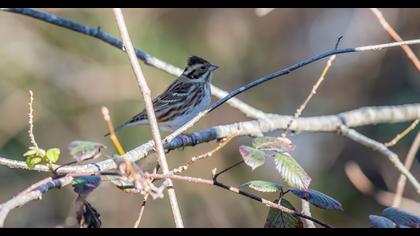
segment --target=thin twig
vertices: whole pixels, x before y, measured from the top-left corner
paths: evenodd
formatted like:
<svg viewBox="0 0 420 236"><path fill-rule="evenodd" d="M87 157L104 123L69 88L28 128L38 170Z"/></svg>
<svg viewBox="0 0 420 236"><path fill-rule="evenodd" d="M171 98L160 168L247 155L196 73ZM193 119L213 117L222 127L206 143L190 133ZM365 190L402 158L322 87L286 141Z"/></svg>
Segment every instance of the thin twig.
<svg viewBox="0 0 420 236"><path fill-rule="evenodd" d="M29 90L30 96L29 109L29 128L28 132L30 139L30 140L32 144L37 150L39 149L38 145L35 140L35 138L33 132L33 126L34 128L33 121L33 94L32 90Z"/></svg>
<svg viewBox="0 0 420 236"><path fill-rule="evenodd" d="M0 227L4 227L4 222L7 216L10 211L16 208L24 205L29 202L33 200L40 199L42 198L42 194L49 190L62 187L68 185L72 183L73 177L71 176L65 176L65 177L54 179L37 187L35 190L21 194L4 203L0 205Z"/></svg>
<svg viewBox="0 0 420 236"><path fill-rule="evenodd" d="M189 168L189 166L193 164L198 161L205 159L212 156L215 153L221 149L229 143L236 135L235 133L225 139L215 148L210 151L196 157L192 157L187 163L181 166L175 168L171 171L169 172L172 174L177 174L181 173Z"/></svg>
<svg viewBox="0 0 420 236"><path fill-rule="evenodd" d="M147 193L144 197L141 204L139 214L137 219L133 227L134 228L138 228L140 224L142 218L146 205L149 195L149 193ZM156 174L158 171L160 167L158 163L157 163L155 168L153 170L153 174Z"/></svg>
<svg viewBox="0 0 420 236"><path fill-rule="evenodd" d="M289 129L292 124L302 113L306 106L309 102L311 98L315 95L318 88L323 81L332 64L332 63L336 57L336 55L334 55L330 57L321 75L313 87L310 93L307 97L304 102L296 111L293 117L287 125L286 129L282 135L283 137L287 136Z"/></svg>
<svg viewBox="0 0 420 236"><path fill-rule="evenodd" d="M390 141L384 144L385 146L390 147L396 145L399 141L400 140L404 137L416 127L420 120L420 119L416 119L412 124L403 131L401 133L397 134L395 138L394 138Z"/></svg>
<svg viewBox="0 0 420 236"><path fill-rule="evenodd" d="M282 206L266 199L262 198L257 195L250 193L241 190L236 187L230 186L218 181L213 179L213 180L194 177L187 176L173 175L151 174L146 174L152 178L162 179L169 178L175 180L179 180L194 183L200 184L204 184L216 186L240 195L247 197L256 201L260 202L269 207L275 208L280 210L315 222L323 226L329 228L333 227L319 220L292 210L288 208Z"/></svg>
<svg viewBox="0 0 420 236"><path fill-rule="evenodd" d="M418 152L420 145L420 132L418 132L415 139L410 148L405 160L404 166L409 170L411 167L415 159L416 153ZM395 197L394 197L392 205L394 207L399 207L401 203L402 196L405 188L406 182L407 177L401 174L398 180L397 184Z"/></svg>
<svg viewBox="0 0 420 236"><path fill-rule="evenodd" d="M114 128L110 117L108 108L104 106L103 106L101 110L105 121L106 121L107 125L107 127L110 133L110 137L119 155L124 155L125 153L125 152L114 131Z"/></svg>
<svg viewBox="0 0 420 236"><path fill-rule="evenodd" d="M344 125L340 125L339 130L340 134L353 140L358 143L377 151L387 157L390 162L395 166L400 173L407 177L410 182L416 190L417 193L420 194L420 183L416 179L409 171L401 162L397 154L391 151L383 144L367 137L361 134L355 130L347 127Z"/></svg>
<svg viewBox="0 0 420 236"><path fill-rule="evenodd" d="M370 8L370 9L377 18L384 29L394 40L398 42L403 41L403 40L399 35L388 23L379 9L375 8ZM414 53L409 46L405 45L401 45L402 50L403 49L407 56L412 62L417 69L419 72L420 70L420 62L416 55Z"/></svg>
<svg viewBox="0 0 420 236"><path fill-rule="evenodd" d="M120 8L114 8L113 10L123 42L135 75L146 105L146 110L148 118L149 124L150 124L156 151L158 155L160 164L162 168L163 173L165 174L169 173L169 168L166 159L160 135L156 117L155 115L151 97L151 92L148 86L143 74L130 39L122 12ZM175 222L177 228L183 228L183 223L175 193L172 182L169 179L168 182L170 188L168 188L168 193Z"/></svg>

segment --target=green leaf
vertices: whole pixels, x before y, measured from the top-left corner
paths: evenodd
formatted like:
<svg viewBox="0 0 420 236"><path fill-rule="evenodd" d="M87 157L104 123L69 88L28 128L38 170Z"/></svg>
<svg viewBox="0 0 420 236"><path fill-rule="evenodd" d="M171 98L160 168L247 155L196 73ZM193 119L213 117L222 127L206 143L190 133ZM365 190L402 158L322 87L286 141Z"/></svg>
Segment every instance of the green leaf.
<svg viewBox="0 0 420 236"><path fill-rule="evenodd" d="M270 208L264 227L267 228L303 228L303 223L301 219L300 218L289 213L287 213L275 208ZM281 205L292 210L297 211L296 210L290 202L285 199L281 199L281 201L280 205Z"/></svg>
<svg viewBox="0 0 420 236"><path fill-rule="evenodd" d="M271 150L279 152L286 152L294 150L295 146L290 139L283 137L258 137L256 138L255 138L252 144L253 147L258 149L261 150Z"/></svg>
<svg viewBox="0 0 420 236"><path fill-rule="evenodd" d="M41 157L36 155L31 155L33 156L28 156L26 160L26 163L29 168L32 169L38 164L42 163L42 159Z"/></svg>
<svg viewBox="0 0 420 236"><path fill-rule="evenodd" d="M282 177L288 184L290 186L299 189L307 190L311 180L309 176L304 170L293 158L289 153L275 153L274 155L276 166L276 168Z"/></svg>
<svg viewBox="0 0 420 236"><path fill-rule="evenodd" d="M388 219L384 217L375 215L369 215L369 219L371 223L373 228L395 228L397 227L395 223Z"/></svg>
<svg viewBox="0 0 420 236"><path fill-rule="evenodd" d="M276 191L281 190L285 187L283 185L276 183L267 181L257 180L252 180L254 181L250 181L239 186L239 188L246 186L257 191L264 192L278 192Z"/></svg>
<svg viewBox="0 0 420 236"><path fill-rule="evenodd" d="M420 228L420 217L413 215L395 208L387 208L383 210L383 215L394 222L399 225L408 226L414 228Z"/></svg>
<svg viewBox="0 0 420 236"><path fill-rule="evenodd" d="M60 149L56 148L50 148L52 149L48 149L46 153L46 157L49 163L56 163L58 161L60 153Z"/></svg>
<svg viewBox="0 0 420 236"><path fill-rule="evenodd" d="M304 199L314 205L320 208L329 210L338 209L342 210L342 206L341 203L329 196L325 194L318 191L312 189L308 189L308 191L296 189L297 188L290 188L289 190L295 195L300 198Z"/></svg>
<svg viewBox="0 0 420 236"><path fill-rule="evenodd" d="M264 152L247 146L241 145L239 148L240 153L246 164L252 168L252 170L253 170L260 166L264 164L265 160L265 154Z"/></svg>
<svg viewBox="0 0 420 236"><path fill-rule="evenodd" d="M77 162L81 162L88 159L93 159L99 157L103 148L105 148L106 147L102 144L93 142L81 141L72 141L68 146L69 151L73 158L75 158Z"/></svg>
<svg viewBox="0 0 420 236"><path fill-rule="evenodd" d="M37 152L37 148L32 146L31 146L28 151L23 154L24 157L29 156L35 155Z"/></svg>

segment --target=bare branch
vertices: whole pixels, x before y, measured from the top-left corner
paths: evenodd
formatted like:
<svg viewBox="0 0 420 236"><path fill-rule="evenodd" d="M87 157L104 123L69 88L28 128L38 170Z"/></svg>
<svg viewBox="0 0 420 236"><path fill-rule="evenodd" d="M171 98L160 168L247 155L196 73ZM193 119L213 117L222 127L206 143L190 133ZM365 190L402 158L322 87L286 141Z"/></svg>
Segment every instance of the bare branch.
<svg viewBox="0 0 420 236"><path fill-rule="evenodd" d="M394 138L389 142L385 143L385 146L390 147L396 145L400 139L401 140L404 137L416 127L420 120L420 119L416 119L412 124L403 131L400 133Z"/></svg>
<svg viewBox="0 0 420 236"><path fill-rule="evenodd" d="M65 177L51 180L41 185L34 190L29 192L25 192L0 205L0 227L4 227L4 222L7 216L10 211L23 205L33 200L40 199L42 198L42 194L52 189L59 188L71 184L73 177L71 176L67 176Z"/></svg>
<svg viewBox="0 0 420 236"><path fill-rule="evenodd" d="M419 149L420 145L420 132L418 132L415 139L410 148L405 160L404 166L409 170L411 167L415 159L416 154ZM405 188L407 178L403 175L401 174L398 180L395 197L394 197L392 205L394 207L399 207L401 203L402 196Z"/></svg>
<svg viewBox="0 0 420 236"><path fill-rule="evenodd" d="M396 194L376 188L372 182L369 179L363 172L360 167L355 161L350 161L345 164L345 172L347 176L353 185L362 193L372 197L380 204L388 207L392 206L393 199L395 198ZM406 198L402 198L402 203L400 207L404 210L411 213L416 214L418 213L417 209L420 209L420 203L419 203L412 199Z"/></svg>
<svg viewBox="0 0 420 236"><path fill-rule="evenodd" d="M293 117L287 125L286 129L283 134L283 136L287 136L287 134L291 125L302 113L306 106L309 102L311 98L315 95L318 88L323 81L332 64L332 63L336 57L336 55L334 55L330 57L321 75L313 87L310 93L307 97L304 102L296 111Z"/></svg>
<svg viewBox="0 0 420 236"><path fill-rule="evenodd" d="M404 122L420 118L420 104L406 104L408 105L369 107L365 107L333 115L298 118L290 128L292 130L296 132L336 132L338 127L344 123L349 127L356 127L384 123L391 123ZM170 142L164 145L166 149L171 150L182 147L192 146L218 139L226 138L235 133L239 136L260 136L264 133L285 129L292 116L287 116L271 114L265 119L255 120L217 126L201 131L196 132L190 135L182 135L178 136ZM89 164L63 167L57 170L57 173L91 173L97 171L105 171L117 168L116 163L111 158L100 162ZM149 155L153 150L154 143L151 140L127 152L126 155L132 163L138 161ZM12 168L29 169L24 161L11 160L0 156L0 164ZM44 165L36 165L33 170L46 172L50 170ZM59 165L51 165L56 169Z"/></svg>
<svg viewBox="0 0 420 236"><path fill-rule="evenodd" d="M155 145L155 149L157 153L159 158L159 162L162 168L163 173L165 174L169 173L169 168L166 160L165 153L161 140L160 134L154 110L151 96L151 92L144 77L143 73L139 64L133 47L131 41L125 22L122 12L120 8L114 8L113 10L121 35L126 50L129 57L130 62L135 74L137 81L146 104L146 110L154 141ZM183 228L183 223L175 193L172 182L168 179L168 183L170 187L168 190L169 199L171 204L172 211L174 216L175 222L177 228Z"/></svg>
<svg viewBox="0 0 420 236"><path fill-rule="evenodd" d="M342 124L339 128L340 134L353 140L358 143L377 151L387 157L390 162L395 166L400 173L407 177L410 182L416 190L417 193L420 194L420 183L416 179L409 171L401 162L397 154L391 151L383 144L367 137L359 133L355 130L349 128Z"/></svg>
<svg viewBox="0 0 420 236"><path fill-rule="evenodd" d="M213 180L194 177L187 176L173 175L150 174L146 174L153 178L159 179L170 178L176 180L186 181L188 182L200 184L204 184L216 186L221 188L257 201L269 207L275 208L280 210L297 216L317 223L323 226L329 228L333 227L319 220L312 217L292 210L281 205L260 197L257 195L240 190L236 187L230 186L218 181L213 178ZM236 165L232 166L233 167Z"/></svg>
<svg viewBox="0 0 420 236"><path fill-rule="evenodd" d="M379 9L375 8L370 8L373 13L377 18L384 29L394 40L398 42L403 41L403 40L398 34L388 23ZM420 62L419 60L409 46L405 45L401 45L402 50L403 49L407 56L412 62L417 69L419 72L420 70Z"/></svg>

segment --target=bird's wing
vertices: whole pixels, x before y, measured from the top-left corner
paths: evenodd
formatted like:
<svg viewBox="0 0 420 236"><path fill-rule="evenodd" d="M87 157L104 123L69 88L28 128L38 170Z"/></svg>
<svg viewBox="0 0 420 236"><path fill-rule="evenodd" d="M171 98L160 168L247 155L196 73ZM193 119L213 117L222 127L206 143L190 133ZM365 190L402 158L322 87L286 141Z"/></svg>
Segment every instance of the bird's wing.
<svg viewBox="0 0 420 236"><path fill-rule="evenodd" d="M180 102L188 97L192 91L191 90L192 83L188 83L182 82L178 79L171 84L165 91L155 98L152 101L155 112L157 115L158 122L160 120L158 115L165 110ZM147 114L144 108L143 111L138 114L131 119L129 123L136 122L147 119Z"/></svg>

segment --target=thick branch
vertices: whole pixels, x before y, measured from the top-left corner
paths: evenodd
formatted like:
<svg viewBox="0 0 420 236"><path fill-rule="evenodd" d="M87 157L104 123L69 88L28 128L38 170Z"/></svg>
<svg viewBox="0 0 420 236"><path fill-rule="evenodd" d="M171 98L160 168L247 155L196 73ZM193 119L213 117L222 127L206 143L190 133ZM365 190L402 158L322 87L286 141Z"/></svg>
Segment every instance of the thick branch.
<svg viewBox="0 0 420 236"><path fill-rule="evenodd" d="M38 187L34 190L29 192L25 192L0 205L0 227L4 227L4 222L7 216L10 211L27 203L33 200L40 199L42 198L42 194L46 192L51 189L60 188L72 183L73 177L71 176L67 176L65 177L51 180L45 183Z"/></svg>
<svg viewBox="0 0 420 236"><path fill-rule="evenodd" d="M420 104L410 104L408 105L371 107L366 107L333 115L299 118L291 125L290 129L297 132L336 132L338 127L343 123L350 127L354 127L384 123L391 123L404 122L414 120L420 117ZM214 140L228 137L235 133L239 136L259 136L265 133L285 129L292 116L286 116L271 114L265 119L241 122L225 125L216 126L206 130L196 132L191 135L181 135L173 139L171 142L164 145L165 148L170 150L187 146L192 146ZM96 163L74 166L65 166L57 170L58 173L91 173L97 171L105 171L117 168L114 160L110 159ZM132 161L137 161L143 159L153 151L153 142L149 141L141 145L126 153L127 157ZM0 164L12 168L28 169L26 163L22 161L11 160L6 158L0 157ZM33 170L48 172L48 167L44 165L37 165ZM53 165L54 170L59 165Z"/></svg>

